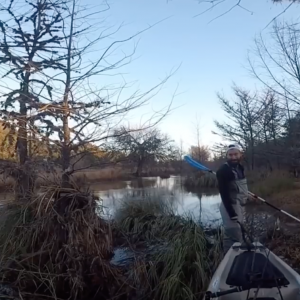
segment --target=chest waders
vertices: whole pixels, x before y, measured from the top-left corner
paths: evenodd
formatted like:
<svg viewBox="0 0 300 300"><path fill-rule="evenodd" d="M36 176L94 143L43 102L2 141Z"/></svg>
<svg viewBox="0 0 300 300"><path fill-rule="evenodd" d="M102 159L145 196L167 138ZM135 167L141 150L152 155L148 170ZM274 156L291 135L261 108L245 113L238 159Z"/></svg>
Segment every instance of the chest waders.
<svg viewBox="0 0 300 300"><path fill-rule="evenodd" d="M237 216L240 223L243 223L244 215L244 210L243 206L246 204L248 197L248 189L247 182L246 178L240 178L242 177L238 170L232 168L235 178L230 184L230 197L232 200L231 204ZM221 203L220 208L220 212L223 222L224 229L223 248L225 254L235 242L242 242L242 235L241 230L239 224L235 221L231 220L223 203Z"/></svg>

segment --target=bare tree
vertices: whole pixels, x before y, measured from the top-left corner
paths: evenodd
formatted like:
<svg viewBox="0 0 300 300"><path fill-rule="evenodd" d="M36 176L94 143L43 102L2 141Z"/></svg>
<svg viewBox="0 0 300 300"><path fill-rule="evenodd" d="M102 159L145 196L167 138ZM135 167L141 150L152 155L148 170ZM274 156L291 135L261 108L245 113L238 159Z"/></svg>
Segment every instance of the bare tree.
<svg viewBox="0 0 300 300"><path fill-rule="evenodd" d="M202 4L209 6L201 12L195 15L195 17L202 15L210 11L213 11L216 7L220 6L222 12L220 13L209 22L212 22L235 10L235 9L239 9L243 11L252 15L254 14L254 12L248 9L246 1L240 0L200 0L198 1L201 5ZM271 1L275 4L282 3L286 3L286 5L282 10L281 12L276 15L270 20L268 20L268 22L265 27L265 28L269 26L272 22L279 18L279 17L285 13L290 9L296 4L300 2L299 0L273 0Z"/></svg>
<svg viewBox="0 0 300 300"><path fill-rule="evenodd" d="M262 92L259 100L263 106L263 114L261 119L259 128L260 136L258 137L256 149L257 154L256 157L256 164L263 166L267 165L268 168L271 172L276 165L279 169L282 161L282 142L283 126L286 120L285 116L285 112L281 105L280 99L273 91L267 90L266 92Z"/></svg>
<svg viewBox="0 0 300 300"><path fill-rule="evenodd" d="M225 140L238 142L244 149L245 153L247 153L248 165L252 170L254 166L255 146L261 132L260 123L265 110L263 104L258 101L257 94L252 94L248 91L242 89L238 87L233 87L233 90L238 100L233 103L220 94L218 96L221 106L230 122L222 123L218 121L214 121L218 131L213 133L220 135Z"/></svg>
<svg viewBox="0 0 300 300"><path fill-rule="evenodd" d="M179 171L180 169L180 174L184 173L183 172L183 166L184 160L183 162L183 157L185 153L183 144L183 140L181 138L180 140L178 150L178 160L180 164Z"/></svg>
<svg viewBox="0 0 300 300"><path fill-rule="evenodd" d="M191 156L195 159L201 162L206 162L209 158L210 154L206 146L202 145L201 144L201 127L199 118L196 115L196 120L194 124L193 124L195 139L195 145L191 146L190 151L189 151Z"/></svg>
<svg viewBox="0 0 300 300"><path fill-rule="evenodd" d="M281 100L281 106L284 112L283 118L288 125L293 122L297 116L300 103L300 53L300 28L298 23L276 22L269 36L270 39L268 44L265 38L261 35L255 40L255 50L250 53L249 60L250 70L252 74ZM290 134L290 139L280 141L284 144L281 157L285 155L289 148L290 165L295 169L300 165L298 154L299 150L299 144L297 139L292 139Z"/></svg>
<svg viewBox="0 0 300 300"><path fill-rule="evenodd" d="M92 20L101 19L101 14L109 8L108 4L103 8L90 10L87 6L81 6L79 1L72 0L68 1L32 0L26 1L20 9L16 0L10 0L8 4L0 6L3 16L0 28L1 32L1 50L4 56L0 61L2 65L7 67L7 71L4 77L9 81L12 75L20 88L5 87L9 91L3 95L5 99L2 115L8 125L18 129L18 140L17 147L19 152L20 164L24 165L28 159L28 130L33 133L34 137L46 141L50 148L56 147L61 153L61 164L63 172L62 181L64 185L68 185L70 176L74 171L74 166L71 162L81 161L85 148L92 143L98 143L110 137L127 113L147 103L152 96L157 93L168 77L146 92L135 91L124 97L123 92L129 85L125 82L119 85L98 87L97 82L102 75L118 75L117 70L130 62L135 50L135 45L131 54L124 54L112 61L111 57L121 44L131 41L145 30L139 32L125 39L110 41L119 28L99 30L104 25ZM169 111L168 106L165 111L161 111L153 117L156 123ZM96 58L92 58L91 53L97 52Z"/></svg>
<svg viewBox="0 0 300 300"><path fill-rule="evenodd" d="M27 7L20 8L15 0L10 0L6 4L1 4L0 9L1 14L0 33L0 50L2 54L0 61L3 74L2 78L6 78L8 81L1 85L4 91L3 97L1 115L4 121L6 127L10 128L12 132L17 131L17 141L16 145L19 161L21 167L15 175L18 181L17 187L19 187L19 196L27 198L33 186L32 174L28 170L30 166L27 162L28 160L28 129L30 118L28 114L31 110L40 108L40 97L38 97L40 90L35 94L34 89L37 89L36 84L40 85L40 80L34 77L37 71L41 70L54 69L58 67L60 61L55 61L50 57L56 53L55 49L60 40L56 34L60 29L56 24L62 18L57 12L49 17L48 13L56 12L60 7L57 2L33 1L28 2ZM42 83L43 89L44 87L51 96L51 88L49 85ZM48 57L40 60L39 55L45 53ZM31 33L27 30L32 26Z"/></svg>
<svg viewBox="0 0 300 300"><path fill-rule="evenodd" d="M267 39L261 35L255 40L255 50L250 52L248 62L249 60L250 71L254 76L270 90L282 97L285 101L289 101L290 105L289 110L292 110L295 106L300 104L299 100L300 92L300 63L299 59L300 55L300 32L299 24L279 23L275 22L272 30L269 35L270 39L270 43L265 42Z"/></svg>
<svg viewBox="0 0 300 300"><path fill-rule="evenodd" d="M143 173L143 170L146 164L158 162L163 162L177 158L176 157L176 150L173 144L171 139L166 135L156 128L136 129L121 127L120 129L115 131L114 137L112 139L112 143L111 148L115 150L124 153L127 158L136 165L136 170L135 174L137 177L141 177Z"/></svg>
<svg viewBox="0 0 300 300"><path fill-rule="evenodd" d="M272 91L268 90L253 94L236 87L234 89L238 102L232 103L222 96L220 98L221 104L229 120L227 123L214 122L219 130L217 134L223 137L226 142L238 142L244 149L248 166L252 169L256 166L264 167L271 171L276 167L279 168L283 162L284 144L287 142L282 138L285 131L284 126L286 121L285 112L281 105L281 99ZM217 155L215 159L223 156L224 150L224 145L222 144L217 147Z"/></svg>
<svg viewBox="0 0 300 300"><path fill-rule="evenodd" d="M200 162L204 163L208 161L210 157L210 152L207 146L201 145L197 146L191 146L189 150L190 154L192 157L194 159Z"/></svg>

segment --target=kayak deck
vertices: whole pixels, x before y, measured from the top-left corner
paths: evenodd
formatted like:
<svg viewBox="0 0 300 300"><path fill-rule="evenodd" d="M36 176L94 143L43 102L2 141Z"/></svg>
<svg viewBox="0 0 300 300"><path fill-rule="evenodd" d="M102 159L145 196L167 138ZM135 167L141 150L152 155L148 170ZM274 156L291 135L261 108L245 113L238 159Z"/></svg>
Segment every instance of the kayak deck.
<svg viewBox="0 0 300 300"><path fill-rule="evenodd" d="M251 250L239 243L235 243L229 250L217 269L211 281L204 299L233 300L248 300L252 299L263 300L300 300L300 275L296 272L272 252L261 244L256 242L252 244Z"/></svg>

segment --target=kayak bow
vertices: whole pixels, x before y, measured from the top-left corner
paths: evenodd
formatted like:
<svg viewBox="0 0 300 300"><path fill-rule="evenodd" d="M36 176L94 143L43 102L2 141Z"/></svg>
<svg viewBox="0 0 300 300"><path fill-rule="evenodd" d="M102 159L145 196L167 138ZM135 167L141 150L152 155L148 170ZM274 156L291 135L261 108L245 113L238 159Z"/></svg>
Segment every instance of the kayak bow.
<svg viewBox="0 0 300 300"><path fill-rule="evenodd" d="M217 269L208 287L204 300L216 299L221 300L242 300L246 299L251 300L255 299L260 300L300 300L300 275L297 273L281 259L268 249L259 243L252 243L252 250L239 243L235 243L229 250Z"/></svg>

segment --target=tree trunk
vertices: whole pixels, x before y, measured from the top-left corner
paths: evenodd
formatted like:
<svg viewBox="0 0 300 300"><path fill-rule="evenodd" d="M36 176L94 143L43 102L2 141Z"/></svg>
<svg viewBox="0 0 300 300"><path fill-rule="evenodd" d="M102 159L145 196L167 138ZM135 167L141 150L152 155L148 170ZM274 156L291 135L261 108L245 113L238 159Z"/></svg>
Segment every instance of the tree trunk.
<svg viewBox="0 0 300 300"><path fill-rule="evenodd" d="M142 177L143 165L144 161L143 163L143 159L139 159L137 168L136 173L136 177Z"/></svg>
<svg viewBox="0 0 300 300"><path fill-rule="evenodd" d="M23 84L21 99L19 102L20 106L20 116L18 124L17 148L20 166L16 180L16 199L21 200L25 200L25 201L29 199L33 190L34 184L34 180L33 175L31 171L31 167L28 163L28 142L27 137L28 139L27 130L27 111L26 102L24 99L25 97L29 97L29 86L28 88L30 73L26 72Z"/></svg>
<svg viewBox="0 0 300 300"><path fill-rule="evenodd" d="M70 175L73 170L70 170L71 150L71 141L69 123L69 96L71 84L71 69L72 47L72 43L74 24L75 4L75 0L73 0L73 4L71 21L69 37L68 50L67 66L66 75L66 79L64 95L63 104L64 111L63 122L63 135L62 158L62 166L63 170L62 181L62 187L70 187Z"/></svg>

